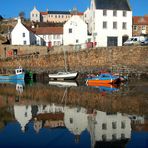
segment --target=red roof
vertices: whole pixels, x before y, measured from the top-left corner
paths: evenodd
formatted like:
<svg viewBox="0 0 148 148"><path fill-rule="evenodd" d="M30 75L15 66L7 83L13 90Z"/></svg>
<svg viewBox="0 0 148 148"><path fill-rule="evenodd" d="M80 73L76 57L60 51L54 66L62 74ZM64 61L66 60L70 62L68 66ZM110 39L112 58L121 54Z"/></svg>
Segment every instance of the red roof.
<svg viewBox="0 0 148 148"><path fill-rule="evenodd" d="M35 31L37 35L46 34L44 35L49 34L63 34L63 27L38 27L40 28L35 28Z"/></svg>
<svg viewBox="0 0 148 148"><path fill-rule="evenodd" d="M133 19L133 25L148 25L148 16L142 16L144 17L140 16L134 16Z"/></svg>
<svg viewBox="0 0 148 148"><path fill-rule="evenodd" d="M40 12L41 15L47 15L49 13L47 12Z"/></svg>

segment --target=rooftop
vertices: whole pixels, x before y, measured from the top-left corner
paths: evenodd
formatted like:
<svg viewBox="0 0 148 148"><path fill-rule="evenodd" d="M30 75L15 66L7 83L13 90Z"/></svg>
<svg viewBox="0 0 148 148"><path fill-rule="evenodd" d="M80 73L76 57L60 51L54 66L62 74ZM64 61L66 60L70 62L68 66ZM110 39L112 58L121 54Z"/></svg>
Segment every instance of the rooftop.
<svg viewBox="0 0 148 148"><path fill-rule="evenodd" d="M122 10L131 11L130 4L129 6L129 1L127 0L95 0L95 3L96 9L102 9L117 10Z"/></svg>

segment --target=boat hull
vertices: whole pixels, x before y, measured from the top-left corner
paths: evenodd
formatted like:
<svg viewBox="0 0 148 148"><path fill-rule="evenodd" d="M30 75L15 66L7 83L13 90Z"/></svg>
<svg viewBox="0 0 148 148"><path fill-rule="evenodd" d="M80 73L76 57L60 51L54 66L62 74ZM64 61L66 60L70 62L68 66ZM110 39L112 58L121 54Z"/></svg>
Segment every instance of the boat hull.
<svg viewBox="0 0 148 148"><path fill-rule="evenodd" d="M112 84L116 83L117 80L87 80L86 83L90 86L98 86L100 84Z"/></svg>
<svg viewBox="0 0 148 148"><path fill-rule="evenodd" d="M25 74L23 72L22 74L14 75L0 75L0 80L24 80L25 76Z"/></svg>
<svg viewBox="0 0 148 148"><path fill-rule="evenodd" d="M51 79L64 80L72 80L76 79L76 78L78 74L79 73L65 73L61 74L49 74L49 78Z"/></svg>

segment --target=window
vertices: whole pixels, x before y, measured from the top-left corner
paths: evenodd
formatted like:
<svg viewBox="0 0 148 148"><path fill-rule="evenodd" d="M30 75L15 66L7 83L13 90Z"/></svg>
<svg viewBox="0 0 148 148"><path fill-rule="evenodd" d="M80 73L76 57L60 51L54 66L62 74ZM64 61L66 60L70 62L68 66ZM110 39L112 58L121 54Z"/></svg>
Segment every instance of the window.
<svg viewBox="0 0 148 148"><path fill-rule="evenodd" d="M38 17L38 14L36 14L36 17Z"/></svg>
<svg viewBox="0 0 148 148"><path fill-rule="evenodd" d="M103 10L103 16L107 16L107 10Z"/></svg>
<svg viewBox="0 0 148 148"><path fill-rule="evenodd" d="M107 22L103 22L103 29L106 29L107 27Z"/></svg>
<svg viewBox="0 0 148 148"><path fill-rule="evenodd" d="M69 33L72 33L72 28L69 28Z"/></svg>
<svg viewBox="0 0 148 148"><path fill-rule="evenodd" d="M112 128L115 129L117 128L117 123L116 122L112 122Z"/></svg>
<svg viewBox="0 0 148 148"><path fill-rule="evenodd" d="M133 28L134 31L137 31L138 30L138 26L134 25Z"/></svg>
<svg viewBox="0 0 148 148"><path fill-rule="evenodd" d="M102 124L102 129L105 130L107 129L107 124L105 123Z"/></svg>
<svg viewBox="0 0 148 148"><path fill-rule="evenodd" d="M146 30L146 26L144 24L142 27L142 30Z"/></svg>
<svg viewBox="0 0 148 148"><path fill-rule="evenodd" d="M126 22L123 22L122 27L122 29L127 29L127 25Z"/></svg>
<svg viewBox="0 0 148 148"><path fill-rule="evenodd" d="M77 38L76 43L79 43L79 40Z"/></svg>
<svg viewBox="0 0 148 148"><path fill-rule="evenodd" d="M115 10L113 10L113 16L117 16L117 11Z"/></svg>
<svg viewBox="0 0 148 148"><path fill-rule="evenodd" d="M117 22L113 22L113 29L117 29Z"/></svg>
<svg viewBox="0 0 148 148"><path fill-rule="evenodd" d="M124 129L125 129L125 122L121 122L121 128Z"/></svg>
<svg viewBox="0 0 148 148"><path fill-rule="evenodd" d="M105 134L103 135L102 136L102 140L105 141L106 141L107 138Z"/></svg>
<svg viewBox="0 0 148 148"><path fill-rule="evenodd" d="M23 41L23 42L25 46L27 42L25 41Z"/></svg>
<svg viewBox="0 0 148 148"><path fill-rule="evenodd" d="M34 17L34 14L32 14L32 17Z"/></svg>
<svg viewBox="0 0 148 148"><path fill-rule="evenodd" d="M23 33L22 36L25 37L25 33Z"/></svg>
<svg viewBox="0 0 148 148"><path fill-rule="evenodd" d="M125 11L123 11L123 16L126 17L127 16L127 12Z"/></svg>
<svg viewBox="0 0 148 148"><path fill-rule="evenodd" d="M71 125L73 123L73 119L71 118L69 120Z"/></svg>
<svg viewBox="0 0 148 148"><path fill-rule="evenodd" d="M117 135L115 134L112 135L112 140L115 141L117 140Z"/></svg>

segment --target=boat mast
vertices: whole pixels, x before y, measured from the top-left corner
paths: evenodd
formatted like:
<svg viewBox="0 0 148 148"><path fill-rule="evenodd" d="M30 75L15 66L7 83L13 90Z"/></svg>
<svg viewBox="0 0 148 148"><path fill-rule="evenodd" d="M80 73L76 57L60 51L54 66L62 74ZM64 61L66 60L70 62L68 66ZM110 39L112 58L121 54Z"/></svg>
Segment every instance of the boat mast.
<svg viewBox="0 0 148 148"><path fill-rule="evenodd" d="M64 57L64 62L65 70L67 73L67 63L65 50L63 47Z"/></svg>

